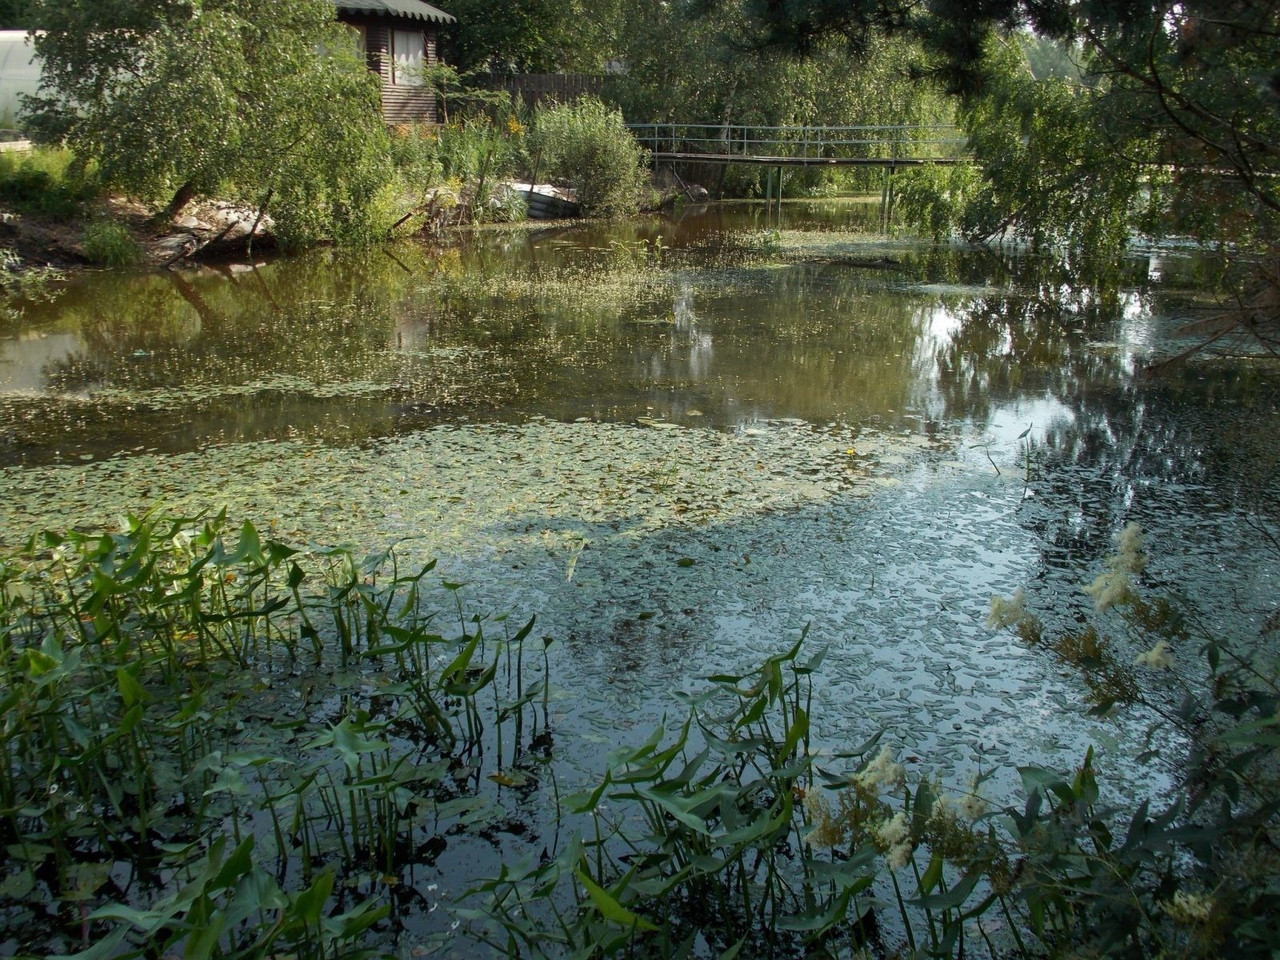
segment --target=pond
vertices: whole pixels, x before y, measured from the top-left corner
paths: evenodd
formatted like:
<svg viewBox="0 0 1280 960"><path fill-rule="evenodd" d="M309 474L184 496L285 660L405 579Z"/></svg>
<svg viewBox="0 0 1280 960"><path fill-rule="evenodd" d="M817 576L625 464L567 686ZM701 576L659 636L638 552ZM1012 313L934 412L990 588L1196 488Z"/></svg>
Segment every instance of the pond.
<svg viewBox="0 0 1280 960"><path fill-rule="evenodd" d="M1078 622L1088 606L1080 587L1100 571L1121 527L1141 523L1152 550L1145 585L1185 591L1216 627L1255 636L1273 601L1278 555L1262 548L1280 510L1276 469L1277 368L1257 358L1208 354L1148 374L1147 365L1189 344L1177 328L1213 308L1198 260L1166 250L1133 257L1086 281L1039 260L875 235L876 207L845 203L715 206L625 224L477 231L448 246L411 244L358 254L329 253L183 271L84 273L4 329L0 345L0 543L11 548L41 528L112 526L125 511L215 512L223 508L289 542L390 546L456 584L469 612L537 618L537 634L553 637L557 743L570 769L564 790L597 775L610 747L645 736L703 676L750 665L791 645L806 627L813 649L828 648L812 711L829 752L881 731L918 772L961 784L977 770L1001 769L995 790L1012 790L1018 763L1069 769L1095 744L1101 779L1119 796L1160 790L1179 745L1155 741L1162 755L1137 761L1150 742L1151 716L1088 717L1082 682L1049 655L984 626L990 597L1022 588L1051 623Z"/></svg>

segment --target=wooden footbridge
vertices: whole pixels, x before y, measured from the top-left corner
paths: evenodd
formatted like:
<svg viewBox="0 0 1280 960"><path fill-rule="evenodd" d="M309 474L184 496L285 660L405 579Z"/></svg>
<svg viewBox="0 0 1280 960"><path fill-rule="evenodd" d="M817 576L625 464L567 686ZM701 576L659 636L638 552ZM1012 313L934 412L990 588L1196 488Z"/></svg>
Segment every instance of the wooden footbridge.
<svg viewBox="0 0 1280 960"><path fill-rule="evenodd" d="M884 168L888 170L929 164L952 165L971 162L965 134L953 125L882 126L764 126L656 123L627 125L640 145L649 151L652 162L764 165L774 167L855 166Z"/></svg>

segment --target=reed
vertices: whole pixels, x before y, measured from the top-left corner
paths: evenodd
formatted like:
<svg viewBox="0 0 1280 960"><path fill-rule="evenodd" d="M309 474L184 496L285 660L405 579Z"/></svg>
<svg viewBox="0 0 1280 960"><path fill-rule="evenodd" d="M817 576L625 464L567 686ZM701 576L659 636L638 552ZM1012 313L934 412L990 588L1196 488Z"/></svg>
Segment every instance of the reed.
<svg viewBox="0 0 1280 960"><path fill-rule="evenodd" d="M333 893L334 876L370 871L390 877L413 863L414 852L456 827L456 800L472 797L486 781L455 776L485 752L481 697L499 682L522 693L502 707L503 720L536 730L536 699L548 677L531 684L509 672L523 670L522 646L534 623L500 642L485 641L481 620L465 615L454 584L427 600L430 565L404 572L393 550L362 558L342 549L301 550L260 535L250 522L233 532L220 514L212 518L127 517L116 532L44 534L0 565L0 837L6 848L0 930L33 953L66 954L65 945L81 944L84 957L125 955L145 943L195 956L262 956L278 950L313 957L348 956L386 919L391 905L375 897L338 909L348 899ZM283 715L269 707L282 691L299 705ZM345 676L362 678L336 695L317 693ZM17 928L8 920L27 913L40 920Z"/></svg>

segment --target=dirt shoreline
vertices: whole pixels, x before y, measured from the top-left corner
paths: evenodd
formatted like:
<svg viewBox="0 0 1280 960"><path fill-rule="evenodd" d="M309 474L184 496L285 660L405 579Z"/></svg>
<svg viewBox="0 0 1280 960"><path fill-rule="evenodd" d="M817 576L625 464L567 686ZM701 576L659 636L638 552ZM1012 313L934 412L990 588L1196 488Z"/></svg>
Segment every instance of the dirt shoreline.
<svg viewBox="0 0 1280 960"><path fill-rule="evenodd" d="M212 259L245 254L249 248L249 236L252 229L254 252L275 247L270 217L259 218L254 210L218 200L192 204L182 215L171 219L140 203L122 198L110 198L99 203L87 218L71 220L43 216L0 205L0 249L11 250L17 259L10 266L11 272L20 273L36 269L53 269L65 272L96 266L85 248L85 226L98 219L121 225L128 230L138 247L141 265L162 266L197 257Z"/></svg>
<svg viewBox="0 0 1280 960"><path fill-rule="evenodd" d="M195 262L228 262L277 248L273 220L253 208L216 199L191 202L178 217L168 217L163 210L124 197L110 197L97 202L86 216L70 220L21 211L0 202L0 254L10 250L14 256L6 263L0 259L0 276L47 270L67 273L103 266L92 259L85 247L85 227L93 221L104 221L124 226L137 244L140 266L162 267ZM439 237L443 230L465 225L469 199L464 195L460 200L437 209L433 201L414 211L413 221L395 234ZM690 188L680 191L666 183L654 182L655 199L642 213L672 207ZM539 220L538 225L570 222Z"/></svg>

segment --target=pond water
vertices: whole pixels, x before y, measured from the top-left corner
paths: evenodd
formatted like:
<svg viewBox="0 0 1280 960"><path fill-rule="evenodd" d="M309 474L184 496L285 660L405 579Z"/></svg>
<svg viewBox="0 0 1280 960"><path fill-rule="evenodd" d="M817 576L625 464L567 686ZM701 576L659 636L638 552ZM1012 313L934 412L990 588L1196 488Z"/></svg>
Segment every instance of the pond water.
<svg viewBox="0 0 1280 960"><path fill-rule="evenodd" d="M402 556L439 559L441 576L464 583L468 609L528 619L555 642L562 747L585 779L611 744L646 733L701 676L753 663L790 645L807 625L812 646L830 648L813 709L827 750L883 730L919 771L962 783L975 769L1035 763L1069 769L1095 743L1102 777L1122 794L1160 788L1161 760L1139 764L1149 717L1087 718L1083 684L1043 652L983 627L990 596L1026 586L1032 606L1063 624L1084 616L1083 593L1126 522L1142 523L1152 547L1149 587L1185 589L1219 628L1255 636L1275 596L1276 551L1261 550L1278 512L1276 368L1259 360L1209 356L1144 376L1146 363L1184 347L1175 329L1209 304L1195 260L1167 253L1131 258L1090 283L1037 261L874 236L874 205L719 206L636 223L476 232L449 246L406 245L359 254L322 253L216 269L84 274L4 328L0 346L0 543L11 547L42 527L111 525L125 510L228 511L293 542L349 543L373 552L399 540Z"/></svg>

